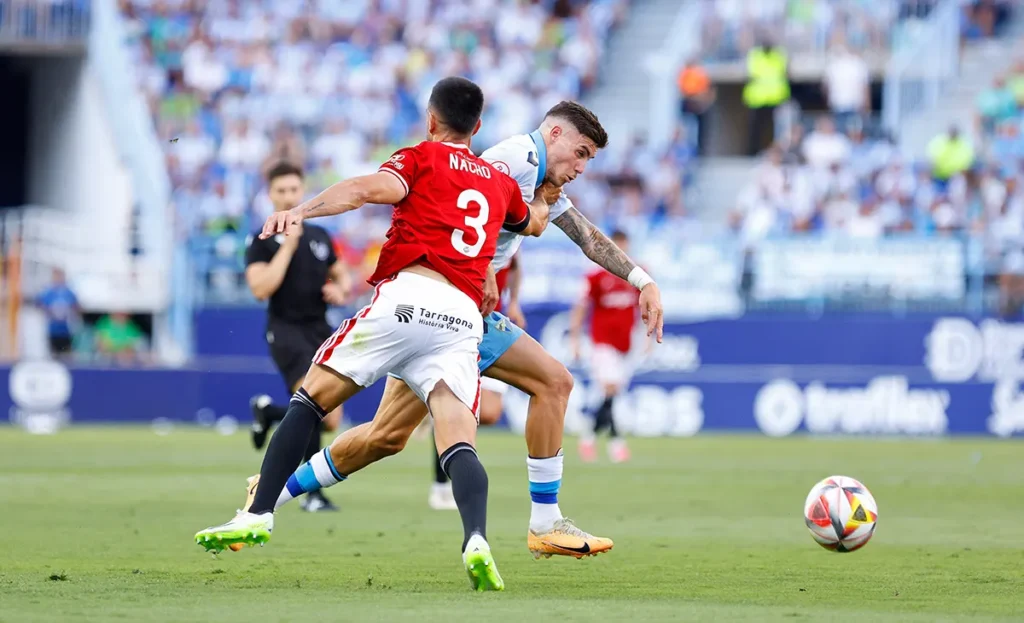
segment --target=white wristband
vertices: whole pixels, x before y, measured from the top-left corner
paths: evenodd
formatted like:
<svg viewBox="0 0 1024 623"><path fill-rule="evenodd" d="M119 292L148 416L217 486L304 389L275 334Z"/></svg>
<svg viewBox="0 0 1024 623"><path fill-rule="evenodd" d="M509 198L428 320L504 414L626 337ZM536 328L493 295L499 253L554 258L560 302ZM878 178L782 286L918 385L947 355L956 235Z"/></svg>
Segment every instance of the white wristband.
<svg viewBox="0 0 1024 623"><path fill-rule="evenodd" d="M642 290L647 285L654 282L654 280L644 269L639 266L635 266L628 275L628 282L638 290Z"/></svg>

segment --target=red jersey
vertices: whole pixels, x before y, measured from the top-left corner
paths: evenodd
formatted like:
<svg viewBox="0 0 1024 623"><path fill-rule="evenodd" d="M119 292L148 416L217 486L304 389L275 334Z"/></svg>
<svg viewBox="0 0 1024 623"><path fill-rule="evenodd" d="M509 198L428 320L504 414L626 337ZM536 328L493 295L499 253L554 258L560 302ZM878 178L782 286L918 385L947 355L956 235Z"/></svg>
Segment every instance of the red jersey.
<svg viewBox="0 0 1024 623"><path fill-rule="evenodd" d="M609 345L625 354L630 350L632 330L636 321L639 294L633 286L609 272L602 269L586 275L586 297L591 301L591 335L593 343Z"/></svg>
<svg viewBox="0 0 1024 623"><path fill-rule="evenodd" d="M414 264L421 264L443 275L457 288L480 305L487 267L494 255L499 231L502 227L515 232L523 231L529 223L530 212L515 181L472 153L466 145L427 141L413 147L398 150L379 170L395 175L407 189L407 196L396 204L387 238L381 249L376 268L368 282L375 284Z"/></svg>
<svg viewBox="0 0 1024 623"><path fill-rule="evenodd" d="M517 256L513 256L512 259L506 267L498 271L495 276L499 295L498 302L494 311L501 312L503 308L503 295L506 290L509 271L517 266Z"/></svg>

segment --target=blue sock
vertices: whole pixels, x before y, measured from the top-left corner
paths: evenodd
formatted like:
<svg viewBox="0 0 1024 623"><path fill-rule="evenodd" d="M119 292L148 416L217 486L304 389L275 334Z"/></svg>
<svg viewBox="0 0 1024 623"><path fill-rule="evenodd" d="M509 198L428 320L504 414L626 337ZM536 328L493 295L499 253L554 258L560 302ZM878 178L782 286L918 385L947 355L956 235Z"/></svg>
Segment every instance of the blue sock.
<svg viewBox="0 0 1024 623"><path fill-rule="evenodd" d="M563 469L563 453L561 448L554 457L544 458L527 457L527 461L530 493L532 502L531 507L530 529L539 534L550 532L555 522L562 518L557 498L560 487Z"/></svg>
<svg viewBox="0 0 1024 623"><path fill-rule="evenodd" d="M294 498L306 493L318 491L323 488L327 488L345 480L346 477L337 472L330 455L329 447L317 453L307 462L301 465L288 479L275 505L275 510Z"/></svg>

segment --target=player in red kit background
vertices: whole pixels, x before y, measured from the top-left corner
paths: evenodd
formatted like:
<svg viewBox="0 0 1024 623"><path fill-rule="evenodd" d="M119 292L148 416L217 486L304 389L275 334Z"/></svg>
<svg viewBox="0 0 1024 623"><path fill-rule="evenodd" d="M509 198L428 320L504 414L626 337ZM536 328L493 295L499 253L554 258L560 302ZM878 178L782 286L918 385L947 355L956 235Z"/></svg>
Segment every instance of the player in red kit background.
<svg viewBox="0 0 1024 623"><path fill-rule="evenodd" d="M343 324L320 348L267 451L260 475L250 480L251 503L230 522L198 532L196 541L208 549L219 550L232 545L269 542L276 508L294 496L344 480L327 453L318 453L295 476L306 440L319 420L357 393L390 372L401 379L428 407L434 421L436 444L442 467L449 476L464 528L463 562L475 590L503 590L486 537L487 476L475 449L480 383L477 363L483 331L483 290L501 228L527 235L540 235L549 217L548 195L542 193L528 207L516 182L470 151L471 138L479 129L484 100L479 86L464 78L453 77L440 80L432 90L427 111L427 141L395 153L376 173L336 183L309 201L269 217L260 236L265 239L289 231L305 219L348 212L369 203L395 205L392 223L370 282L376 286L372 302Z"/></svg>
<svg viewBox="0 0 1024 623"><path fill-rule="evenodd" d="M603 268L587 274L585 291L580 301L572 310L570 320L570 339L574 356L579 359L581 333L588 310L590 314L592 348L588 364L592 382L601 387L603 398L601 405L594 413L593 433L581 435L579 446L580 457L587 462L596 459L595 436L607 427L610 438L608 449L610 459L614 462L628 461L629 452L625 441L618 435L613 416L613 407L616 396L629 385L632 371L628 358L631 347L631 335L637 319L637 290L628 283ZM628 252L628 240L626 234L616 230L610 237L624 252Z"/></svg>

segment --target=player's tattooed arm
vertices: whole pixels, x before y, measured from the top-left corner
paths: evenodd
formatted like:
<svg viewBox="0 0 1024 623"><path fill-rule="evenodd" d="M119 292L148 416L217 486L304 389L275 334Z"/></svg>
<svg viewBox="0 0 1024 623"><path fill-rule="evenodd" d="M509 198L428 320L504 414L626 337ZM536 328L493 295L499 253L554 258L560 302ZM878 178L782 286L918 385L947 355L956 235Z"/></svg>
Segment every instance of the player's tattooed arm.
<svg viewBox="0 0 1024 623"><path fill-rule="evenodd" d="M628 280L629 274L637 266L622 250L574 207L551 221L557 226L574 242L578 245L583 252L591 261L624 280Z"/></svg>

